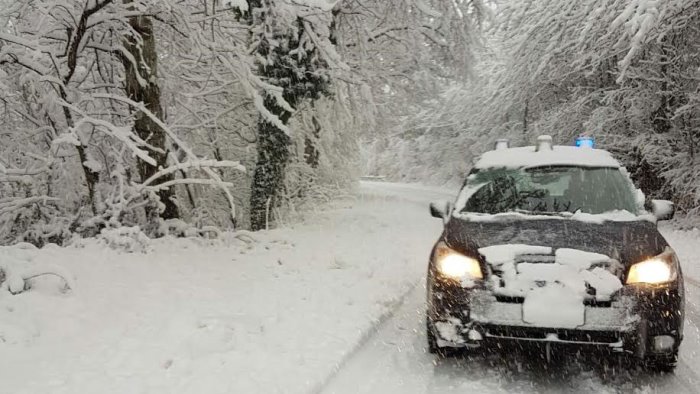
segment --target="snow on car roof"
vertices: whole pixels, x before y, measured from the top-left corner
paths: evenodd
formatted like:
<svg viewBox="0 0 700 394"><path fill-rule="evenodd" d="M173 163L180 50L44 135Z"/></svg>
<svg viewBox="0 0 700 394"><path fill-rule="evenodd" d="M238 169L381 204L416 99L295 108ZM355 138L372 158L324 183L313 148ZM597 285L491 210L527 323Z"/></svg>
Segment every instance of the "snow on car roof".
<svg viewBox="0 0 700 394"><path fill-rule="evenodd" d="M490 168L523 168L553 165L559 165L589 167L600 167L617 168L621 167L620 163L612 157L610 153L604 150L566 146L553 146L552 149L544 149L537 152L534 146L501 149L487 152L482 155L476 163L475 168L483 169Z"/></svg>

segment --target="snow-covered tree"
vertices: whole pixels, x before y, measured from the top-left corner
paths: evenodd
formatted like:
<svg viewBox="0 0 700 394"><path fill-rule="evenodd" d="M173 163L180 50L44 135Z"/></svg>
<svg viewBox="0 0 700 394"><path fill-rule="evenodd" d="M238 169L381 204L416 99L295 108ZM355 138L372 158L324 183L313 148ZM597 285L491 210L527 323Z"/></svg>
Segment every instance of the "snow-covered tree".
<svg viewBox="0 0 700 394"><path fill-rule="evenodd" d="M294 2L263 0L250 0L248 4L248 18L251 25L251 46L258 59L258 73L268 83L279 89L265 91L264 106L272 116L261 116L258 122L257 139L258 154L251 194L251 225L254 231L268 226L270 208L279 204L278 198L285 178L285 168L289 161L290 131L288 127L290 118L304 100L318 100L322 94L327 93L330 80L328 69L332 64L340 62L331 41L330 33L333 3L308 1Z"/></svg>
<svg viewBox="0 0 700 394"><path fill-rule="evenodd" d="M0 129L0 241L26 240L38 244L64 241L76 233L89 236L109 227L138 225L150 235L164 234L168 227L182 228L178 218L197 226L264 228L271 220L281 219L305 201L327 198L352 184L358 159L358 139L377 135L385 142L403 133L425 133L423 128L401 129L447 86L462 82L470 72L481 21L488 19L489 7L481 0L447 2L435 0L394 0L370 3L351 0L197 0L148 2L144 0L33 0L17 3L3 0L0 15L0 87L4 121Z"/></svg>
<svg viewBox="0 0 700 394"><path fill-rule="evenodd" d="M163 27L180 32L190 30L193 8L186 4L155 6L143 2L37 0L12 4L3 9L3 25L0 31L0 62L5 116L12 128L5 129L0 156L3 196L0 212L1 236L6 239L26 239L36 243L63 240L73 231L89 233L111 223L131 222L158 226L154 221L140 217L143 207L146 213L159 209L167 217L177 216L177 209L166 190L180 183L203 183L226 187L219 176L211 167L237 167L237 163L203 160L193 153L163 117L159 94L155 37L151 28L152 18L160 19ZM172 177L177 170L199 168L208 179L177 180ZM178 164L168 161L169 144L184 152L185 163Z"/></svg>

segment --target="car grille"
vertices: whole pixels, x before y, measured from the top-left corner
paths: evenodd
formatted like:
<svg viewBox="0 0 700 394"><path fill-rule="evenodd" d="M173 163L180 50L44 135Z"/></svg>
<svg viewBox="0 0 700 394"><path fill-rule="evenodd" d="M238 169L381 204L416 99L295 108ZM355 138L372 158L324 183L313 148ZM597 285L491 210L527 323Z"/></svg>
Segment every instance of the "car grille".
<svg viewBox="0 0 700 394"><path fill-rule="evenodd" d="M586 331L561 329L545 330L538 328L508 327L509 326L493 326L491 327L485 327L486 336L495 339L517 340L548 341L555 334L558 341L563 342L574 343L613 344L620 343L623 334L612 331Z"/></svg>

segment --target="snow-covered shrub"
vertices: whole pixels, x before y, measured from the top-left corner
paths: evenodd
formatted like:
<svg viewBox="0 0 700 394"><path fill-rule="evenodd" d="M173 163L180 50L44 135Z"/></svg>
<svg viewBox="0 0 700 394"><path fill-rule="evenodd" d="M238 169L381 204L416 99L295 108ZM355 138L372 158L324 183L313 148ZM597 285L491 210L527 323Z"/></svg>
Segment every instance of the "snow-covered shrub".
<svg viewBox="0 0 700 394"><path fill-rule="evenodd" d="M159 227L158 231L158 235L163 236L185 237L189 237L197 235L197 229L190 225L184 221L179 219L170 219L162 221Z"/></svg>
<svg viewBox="0 0 700 394"><path fill-rule="evenodd" d="M28 243L20 243L9 247L0 247L0 255L3 256L0 260L0 289L5 289L12 294L17 294L22 292L31 288L32 282L35 278L50 276L55 276L61 280L60 291L65 292L75 288L73 275L60 266L44 261L36 261L35 255L37 250L34 246Z"/></svg>
<svg viewBox="0 0 700 394"><path fill-rule="evenodd" d="M150 249L150 239L141 230L139 226L130 227L104 228L97 237L100 242L112 249L128 253L147 253Z"/></svg>
<svg viewBox="0 0 700 394"><path fill-rule="evenodd" d="M158 231L158 236L189 237L217 238L221 232L216 226L205 226L198 228L180 219L170 219L161 222Z"/></svg>

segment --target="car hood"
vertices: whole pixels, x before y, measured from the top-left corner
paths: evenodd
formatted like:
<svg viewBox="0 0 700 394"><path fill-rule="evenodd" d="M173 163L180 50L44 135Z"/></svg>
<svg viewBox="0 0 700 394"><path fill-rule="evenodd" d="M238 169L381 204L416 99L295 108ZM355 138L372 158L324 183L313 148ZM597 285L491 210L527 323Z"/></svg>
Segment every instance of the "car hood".
<svg viewBox="0 0 700 394"><path fill-rule="evenodd" d="M561 248L575 249L588 252L604 254L627 266L663 252L668 244L658 231L654 223L642 220L636 221L592 223L568 219L520 220L509 220L489 222L468 221L454 217L447 223L442 239L452 248L469 255L477 255L480 248L496 245L519 244L550 247L555 250Z"/></svg>

